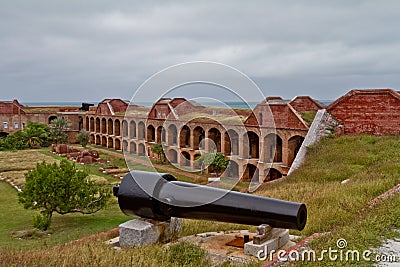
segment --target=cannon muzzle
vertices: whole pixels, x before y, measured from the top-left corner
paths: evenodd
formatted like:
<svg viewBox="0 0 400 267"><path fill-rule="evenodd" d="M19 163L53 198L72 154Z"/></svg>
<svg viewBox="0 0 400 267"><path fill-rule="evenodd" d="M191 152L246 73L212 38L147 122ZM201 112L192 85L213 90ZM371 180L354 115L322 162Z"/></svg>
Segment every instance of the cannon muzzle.
<svg viewBox="0 0 400 267"><path fill-rule="evenodd" d="M305 204L269 198L245 193L241 193L205 186L182 182L177 181L172 175L149 172L137 171L130 171L123 179L120 185L114 188L114 195L118 197L119 206L124 213L131 216L135 216L162 221L168 220L172 217L207 220L252 225L268 224L272 227L302 230L305 226L307 218L307 210Z"/></svg>

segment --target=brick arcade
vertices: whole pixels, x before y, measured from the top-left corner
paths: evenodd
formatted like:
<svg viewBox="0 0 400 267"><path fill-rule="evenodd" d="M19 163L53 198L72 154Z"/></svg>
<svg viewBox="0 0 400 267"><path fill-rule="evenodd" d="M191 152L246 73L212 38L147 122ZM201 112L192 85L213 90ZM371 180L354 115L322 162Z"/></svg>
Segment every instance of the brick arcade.
<svg viewBox="0 0 400 267"><path fill-rule="evenodd" d="M70 123L69 135L71 142L76 142L76 133L85 128L90 134L90 143L140 156L153 156L150 147L157 143L163 143L167 158L170 162L191 170L197 170L201 167L196 158L206 151L216 150L222 153L229 159L230 163L224 175L246 181L255 179L261 182L276 179L286 175L310 127L302 118L302 112L319 110L324 108L322 104L307 96L299 96L291 100L284 100L279 97L268 97L256 106L253 111L246 109L228 109L202 106L182 98L161 98L152 107L136 106L119 99L105 99L96 106L68 107L30 107L22 105L16 100L0 102L0 134L5 135L21 129L30 121L34 121L48 124L55 117L65 117ZM352 90L329 105L326 110L340 122L339 133L350 134L370 134L379 135L400 133L400 93L390 89L370 89L368 90Z"/></svg>

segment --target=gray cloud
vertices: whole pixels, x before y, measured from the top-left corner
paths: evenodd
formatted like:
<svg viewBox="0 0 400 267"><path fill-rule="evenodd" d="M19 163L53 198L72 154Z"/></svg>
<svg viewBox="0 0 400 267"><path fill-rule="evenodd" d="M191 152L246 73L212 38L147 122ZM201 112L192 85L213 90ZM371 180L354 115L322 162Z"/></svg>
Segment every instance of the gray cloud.
<svg viewBox="0 0 400 267"><path fill-rule="evenodd" d="M153 74L167 67L178 63L197 60L214 61L233 66L254 79L266 95L281 95L288 98L301 94L308 94L320 99L334 99L352 88L369 87L386 87L399 88L400 36L400 18L397 13L400 8L400 1L258 1L232 3L228 1L177 2L155 1L68 1L40 0L36 1L2 0L0 4L0 73L1 99L19 98L23 101L98 101L106 97L118 97L129 99L137 87Z"/></svg>

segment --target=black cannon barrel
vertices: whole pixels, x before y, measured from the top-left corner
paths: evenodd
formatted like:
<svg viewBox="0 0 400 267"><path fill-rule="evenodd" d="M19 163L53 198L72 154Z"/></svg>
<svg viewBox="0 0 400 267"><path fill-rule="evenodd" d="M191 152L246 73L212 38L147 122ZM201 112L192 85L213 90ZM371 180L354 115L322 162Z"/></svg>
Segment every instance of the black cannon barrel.
<svg viewBox="0 0 400 267"><path fill-rule="evenodd" d="M173 175L148 172L136 171L132 171L125 176L120 185L114 188L114 193L118 198L119 206L124 213L131 216L138 216L150 219L164 221L174 217L208 220L251 225L269 224L271 227L301 230L305 227L307 216L306 204L275 199L220 189L211 187L176 181Z"/></svg>

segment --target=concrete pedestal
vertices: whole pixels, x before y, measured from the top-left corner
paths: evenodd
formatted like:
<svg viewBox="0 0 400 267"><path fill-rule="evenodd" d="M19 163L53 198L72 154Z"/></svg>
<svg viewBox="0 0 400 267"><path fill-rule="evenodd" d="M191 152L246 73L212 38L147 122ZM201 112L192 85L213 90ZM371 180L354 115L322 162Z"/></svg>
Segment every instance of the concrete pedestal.
<svg viewBox="0 0 400 267"><path fill-rule="evenodd" d="M182 218L171 218L170 221L163 222L145 219L141 219L131 220L119 225L119 231L120 235L119 240L120 246L124 247L143 246L158 243L162 243L167 242L173 240L177 238L181 232L182 228Z"/></svg>

